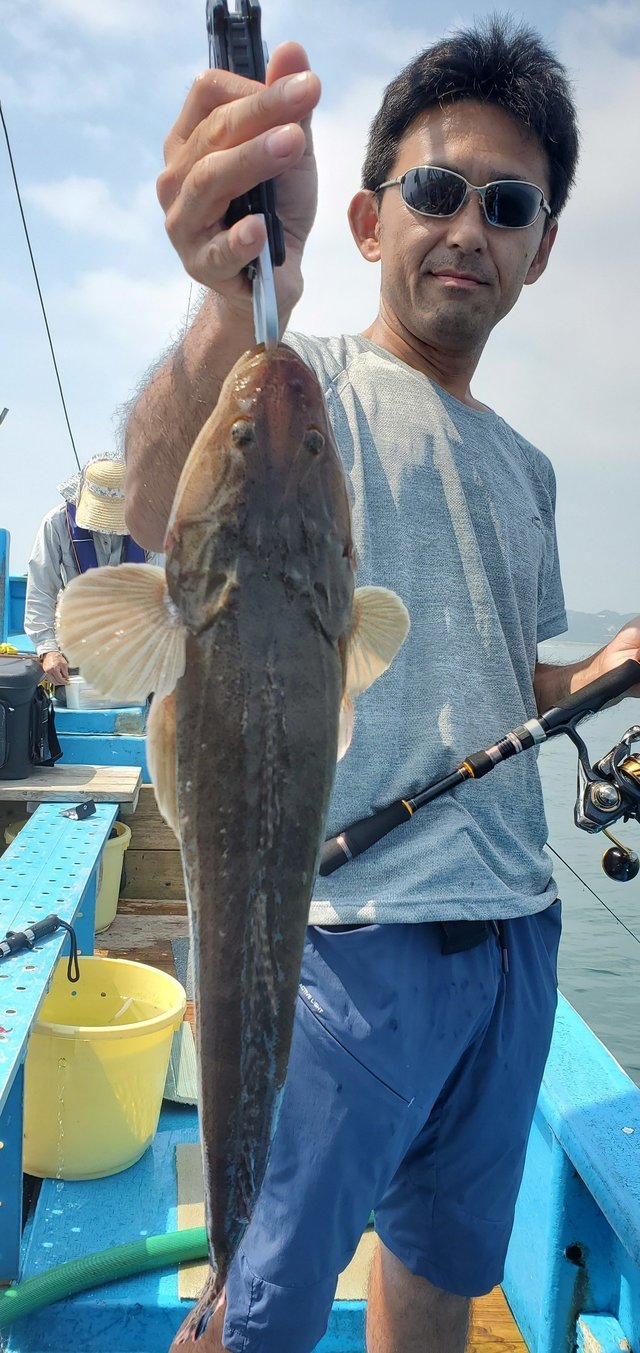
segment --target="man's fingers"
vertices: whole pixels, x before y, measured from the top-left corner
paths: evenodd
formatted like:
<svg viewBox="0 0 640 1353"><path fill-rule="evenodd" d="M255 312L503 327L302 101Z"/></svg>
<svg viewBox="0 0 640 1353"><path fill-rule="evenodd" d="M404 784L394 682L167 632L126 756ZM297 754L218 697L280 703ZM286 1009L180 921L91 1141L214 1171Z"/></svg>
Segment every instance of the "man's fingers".
<svg viewBox="0 0 640 1353"><path fill-rule="evenodd" d="M186 99L178 119L165 140L165 162L169 163L179 149L187 142L201 122L205 120L215 108L230 101L244 98L253 93L257 93L262 88L260 84L229 72L212 69L203 71L196 79Z"/></svg>
<svg viewBox="0 0 640 1353"><path fill-rule="evenodd" d="M212 237L204 235L193 243L192 251L184 256L186 270L204 285L209 287L214 277L218 285L236 277L238 298L244 297L248 305L251 299L251 288L248 279L241 275L244 268L256 258L266 242L267 234L262 218L248 216L227 230L221 231Z"/></svg>
<svg viewBox="0 0 640 1353"><path fill-rule="evenodd" d="M288 41L277 46L271 54L266 71L266 85L272 85L278 80L294 73L309 70L310 64L308 56L304 48L296 42Z"/></svg>
<svg viewBox="0 0 640 1353"><path fill-rule="evenodd" d="M181 137L175 138L172 132L165 145L166 167L158 179L158 197L165 211L175 198L184 180L195 164L210 152L242 146L269 130L293 121L299 122L308 119L320 96L320 83L317 76L307 71L297 71L286 75L269 87L242 80L244 92L236 97L229 97L229 88L225 86L225 96L212 106L209 99L201 97L205 91L194 86L192 93L199 92L199 111L201 115L186 141ZM216 78L227 73L207 72L199 83L203 85L208 74ZM223 92L217 85L206 92L219 95Z"/></svg>
<svg viewBox="0 0 640 1353"><path fill-rule="evenodd" d="M166 229L173 245L183 257L189 250L189 239L193 240L203 231L215 229L223 219L231 200L247 192L253 187L286 171L301 159L306 149L306 139L303 131L296 123L270 131L252 141L231 150L215 152L197 161L186 178L178 194L166 211Z"/></svg>
<svg viewBox="0 0 640 1353"><path fill-rule="evenodd" d="M197 127L214 109L227 102L244 98L253 93L257 93L263 86L259 83L233 73L213 68L202 72L193 83L179 116L165 141L165 162L170 159L177 148L189 139ZM278 79L309 69L309 61L305 51L298 43L286 42L275 49L267 67L266 84L273 85Z"/></svg>

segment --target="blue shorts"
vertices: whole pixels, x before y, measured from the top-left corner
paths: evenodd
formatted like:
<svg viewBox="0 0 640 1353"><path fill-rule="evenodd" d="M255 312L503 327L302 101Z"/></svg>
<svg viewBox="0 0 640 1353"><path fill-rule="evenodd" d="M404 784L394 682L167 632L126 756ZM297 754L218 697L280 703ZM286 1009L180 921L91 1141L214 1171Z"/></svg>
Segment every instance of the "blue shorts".
<svg viewBox="0 0 640 1353"><path fill-rule="evenodd" d="M556 962L561 923L559 902L543 912L503 923L508 955L508 974L496 937L462 953L442 954L442 930L438 924L375 925L338 931L311 926L307 936L289 1070L267 1172L253 1219L229 1273L223 1344L235 1353L310 1353L325 1332L338 1276L351 1259L373 1209L379 1238L413 1273L450 1292L470 1296L484 1294L501 1281L531 1122L551 1038L556 1002Z"/></svg>

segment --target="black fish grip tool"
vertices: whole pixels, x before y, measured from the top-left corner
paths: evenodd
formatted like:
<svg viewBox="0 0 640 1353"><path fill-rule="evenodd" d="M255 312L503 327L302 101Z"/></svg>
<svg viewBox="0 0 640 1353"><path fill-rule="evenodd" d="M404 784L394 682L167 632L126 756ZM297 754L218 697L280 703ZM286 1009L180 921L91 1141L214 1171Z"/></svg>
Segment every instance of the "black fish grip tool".
<svg viewBox="0 0 640 1353"><path fill-rule="evenodd" d="M268 240L259 257L249 265L248 274L253 293L256 340L270 346L278 343L279 332L273 268L283 264L285 257L284 229L277 214L275 184L271 180L259 185L231 202L224 223L229 227L248 215L259 214L264 217ZM209 62L211 67L224 69L264 84L266 73L266 51L261 36L261 10L258 0L239 0L239 8L230 12L226 0L207 0L206 16L209 45Z"/></svg>

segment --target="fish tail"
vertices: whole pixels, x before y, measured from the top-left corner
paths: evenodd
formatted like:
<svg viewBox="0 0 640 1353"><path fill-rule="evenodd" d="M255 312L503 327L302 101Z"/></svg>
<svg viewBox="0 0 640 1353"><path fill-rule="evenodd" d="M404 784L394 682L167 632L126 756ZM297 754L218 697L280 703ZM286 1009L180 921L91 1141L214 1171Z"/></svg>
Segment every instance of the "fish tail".
<svg viewBox="0 0 640 1353"><path fill-rule="evenodd" d="M211 1271L200 1296L195 1306L180 1328L174 1342L175 1346L185 1345L189 1343L195 1343L205 1331L212 1316L218 1311L225 1301L225 1286L220 1287L219 1275Z"/></svg>

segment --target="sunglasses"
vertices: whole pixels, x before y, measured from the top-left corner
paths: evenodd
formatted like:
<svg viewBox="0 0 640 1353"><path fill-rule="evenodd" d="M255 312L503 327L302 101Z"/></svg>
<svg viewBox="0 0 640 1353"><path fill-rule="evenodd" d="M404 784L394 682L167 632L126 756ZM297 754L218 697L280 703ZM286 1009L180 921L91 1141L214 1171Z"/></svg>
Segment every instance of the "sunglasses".
<svg viewBox="0 0 640 1353"><path fill-rule="evenodd" d="M494 227L508 229L524 229L534 224L542 209L551 218L552 211L541 189L534 184L516 179L497 180L480 187L472 184L455 171L427 165L411 168L399 177L381 184L373 191L378 192L390 186L400 185L403 202L411 209L423 215L438 217L449 217L455 215L467 201L472 191L479 195L487 222Z"/></svg>

